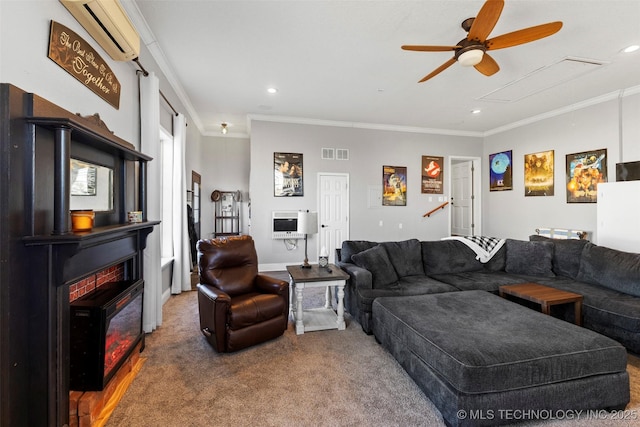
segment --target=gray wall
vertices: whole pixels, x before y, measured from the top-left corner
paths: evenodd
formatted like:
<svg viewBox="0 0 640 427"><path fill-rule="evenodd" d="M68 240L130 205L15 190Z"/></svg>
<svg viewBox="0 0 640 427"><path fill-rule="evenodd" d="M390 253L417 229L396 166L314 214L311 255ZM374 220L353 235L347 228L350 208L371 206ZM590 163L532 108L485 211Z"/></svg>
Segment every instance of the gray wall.
<svg viewBox="0 0 640 427"><path fill-rule="evenodd" d="M98 113L110 130L136 147L140 148L139 107L137 67L133 62L118 62L111 59L59 1L32 0L28 1L0 1L0 82L12 84L26 91L34 93L72 112L87 115ZM117 110L96 95L47 57L50 25L51 19L61 23L77 33L96 50L112 69L121 84L120 106ZM139 58L147 71L156 73L160 81L160 89L174 108L185 115L188 123L186 138L187 144L186 167L190 189L191 170L202 170L200 133L172 88L147 49L143 44ZM172 131L171 114L165 103L161 101L161 121L167 130ZM149 187L161 184L148 181ZM154 233L159 233L159 227L155 227Z"/></svg>
<svg viewBox="0 0 640 427"><path fill-rule="evenodd" d="M615 98L611 100L566 113L498 134L486 137L484 143L484 158L488 159L489 154L513 149L513 191L489 192L488 172L484 174L483 188L487 190L484 194L484 233L487 235L525 239L538 227L548 227L582 229L592 232L592 241L597 242L596 203L566 203L566 155L591 150L606 148L608 157L607 165L609 182L615 181L615 163L640 160L640 95L636 93L619 99ZM524 197L524 155L547 150L555 150L555 196L541 197Z"/></svg>
<svg viewBox="0 0 640 427"><path fill-rule="evenodd" d="M0 21L1 41L0 82L10 83L26 91L34 93L74 113L85 115L99 113L101 118L116 135L138 146L139 125L137 80L133 63L114 62L86 32L59 1L0 1ZM118 111L96 95L47 57L50 25L50 20L55 20L76 32L96 50L109 65L121 84L120 107Z"/></svg>
<svg viewBox="0 0 640 427"><path fill-rule="evenodd" d="M0 1L0 82L12 84L22 89L36 94L72 112L87 115L97 113L114 134L139 147L139 108L137 67L134 62L114 62L91 37L59 1L32 0L31 1ZM109 65L121 84L120 106L117 110L96 95L47 57L50 20L55 20L76 32L96 50ZM141 48L140 60L147 71L156 73L160 81L160 89L174 108L187 116L187 170L190 178L190 169L201 169L200 142L200 134L184 107L144 44ZM161 101L162 122L171 132L170 119L167 106Z"/></svg>
<svg viewBox="0 0 640 427"><path fill-rule="evenodd" d="M414 238L423 239L438 239L448 235L448 209L428 218L423 218L423 214L441 204L435 198L429 203L427 194L420 193L421 171L421 155L431 155L447 157L452 155L481 157L482 153L482 139L478 137L439 135L308 124L290 124L252 120L250 180L251 212L251 233L256 241L260 264L301 262L304 257L304 246L301 241L296 250L287 250L282 240L271 240L271 226L272 210L317 210L317 173L322 172L340 172L349 174L350 192L350 239L391 240ZM273 179L274 175L273 158L274 152L303 153L304 197L274 197ZM407 166L407 207L369 207L369 187L382 185L382 165ZM350 157L348 161L320 159L323 148L348 148ZM317 235L309 238L309 260L317 259ZM448 196L449 188L445 185L443 197ZM383 227L378 226L382 219Z"/></svg>
<svg viewBox="0 0 640 427"><path fill-rule="evenodd" d="M214 190L225 191L242 191L241 214L241 230L243 234L250 234L250 229L248 221L249 191L250 145L249 139L207 136L202 138L200 158L207 159L202 162L203 166L200 171L196 170L202 176L202 199L201 203L202 213L201 238L212 238L214 230L214 204L211 200L210 195Z"/></svg>

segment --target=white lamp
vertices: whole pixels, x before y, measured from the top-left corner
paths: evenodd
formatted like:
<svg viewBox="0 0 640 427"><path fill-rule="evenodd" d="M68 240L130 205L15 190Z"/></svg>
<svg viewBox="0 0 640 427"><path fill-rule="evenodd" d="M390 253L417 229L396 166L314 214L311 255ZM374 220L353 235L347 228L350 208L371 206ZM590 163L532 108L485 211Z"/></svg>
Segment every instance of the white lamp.
<svg viewBox="0 0 640 427"><path fill-rule="evenodd" d="M307 211L299 211L297 221L297 232L305 234L305 256L302 268L309 268L312 266L308 263L307 246L307 235L312 234L316 234L318 231L318 227L317 212L311 212Z"/></svg>
<svg viewBox="0 0 640 427"><path fill-rule="evenodd" d="M480 49L471 49L460 54L458 58L458 62L463 66L474 66L482 61L484 52Z"/></svg>

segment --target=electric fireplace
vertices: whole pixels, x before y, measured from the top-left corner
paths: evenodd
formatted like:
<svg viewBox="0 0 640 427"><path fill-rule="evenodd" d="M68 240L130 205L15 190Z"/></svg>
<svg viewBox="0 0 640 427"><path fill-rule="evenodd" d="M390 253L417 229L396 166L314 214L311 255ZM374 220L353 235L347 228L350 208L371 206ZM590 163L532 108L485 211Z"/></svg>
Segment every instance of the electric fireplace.
<svg viewBox="0 0 640 427"><path fill-rule="evenodd" d="M72 302L70 309L70 389L80 391L98 391L103 389L144 336L142 328L143 280L127 280L104 284L92 292Z"/></svg>

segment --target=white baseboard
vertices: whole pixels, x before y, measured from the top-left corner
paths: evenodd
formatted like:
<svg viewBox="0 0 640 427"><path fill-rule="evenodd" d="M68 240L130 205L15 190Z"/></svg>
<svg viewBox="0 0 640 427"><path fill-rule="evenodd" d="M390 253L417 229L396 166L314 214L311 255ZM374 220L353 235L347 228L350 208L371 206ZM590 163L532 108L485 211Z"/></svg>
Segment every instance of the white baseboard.
<svg viewBox="0 0 640 427"><path fill-rule="evenodd" d="M162 295L162 305L163 305L168 301L171 296L171 292L170 288L166 290L165 290Z"/></svg>
<svg viewBox="0 0 640 427"><path fill-rule="evenodd" d="M270 264L259 264L258 269L260 272L267 271L286 271L286 267L287 265L291 265L291 263L284 264L280 263L274 263Z"/></svg>

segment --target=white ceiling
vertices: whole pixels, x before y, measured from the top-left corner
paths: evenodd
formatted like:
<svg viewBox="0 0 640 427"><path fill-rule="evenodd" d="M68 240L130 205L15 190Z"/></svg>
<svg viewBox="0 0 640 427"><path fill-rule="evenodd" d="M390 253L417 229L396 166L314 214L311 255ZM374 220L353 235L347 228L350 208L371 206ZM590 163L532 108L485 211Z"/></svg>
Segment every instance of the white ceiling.
<svg viewBox="0 0 640 427"><path fill-rule="evenodd" d="M460 25L463 20L476 15L484 0L361 1L259 0L250 1L184 0L122 0L141 37L163 69L201 132L206 135L220 135L220 123L229 122L229 136L245 136L249 133L247 116L265 119L358 126L487 135L553 111L603 98L619 96L621 88L636 92L640 86L640 51L624 55L621 50L631 44L640 44L640 0L505 0L504 11L489 38L522 28L559 20L565 24L557 34L531 43L490 52L502 69L489 78L472 68L464 68L457 63L425 83L416 82L453 56L452 52L410 52L399 49L402 44L454 45L467 35ZM596 60L604 65L587 65L574 59ZM277 87L278 94L267 94L267 87ZM482 109L481 114L471 115L471 109Z"/></svg>

